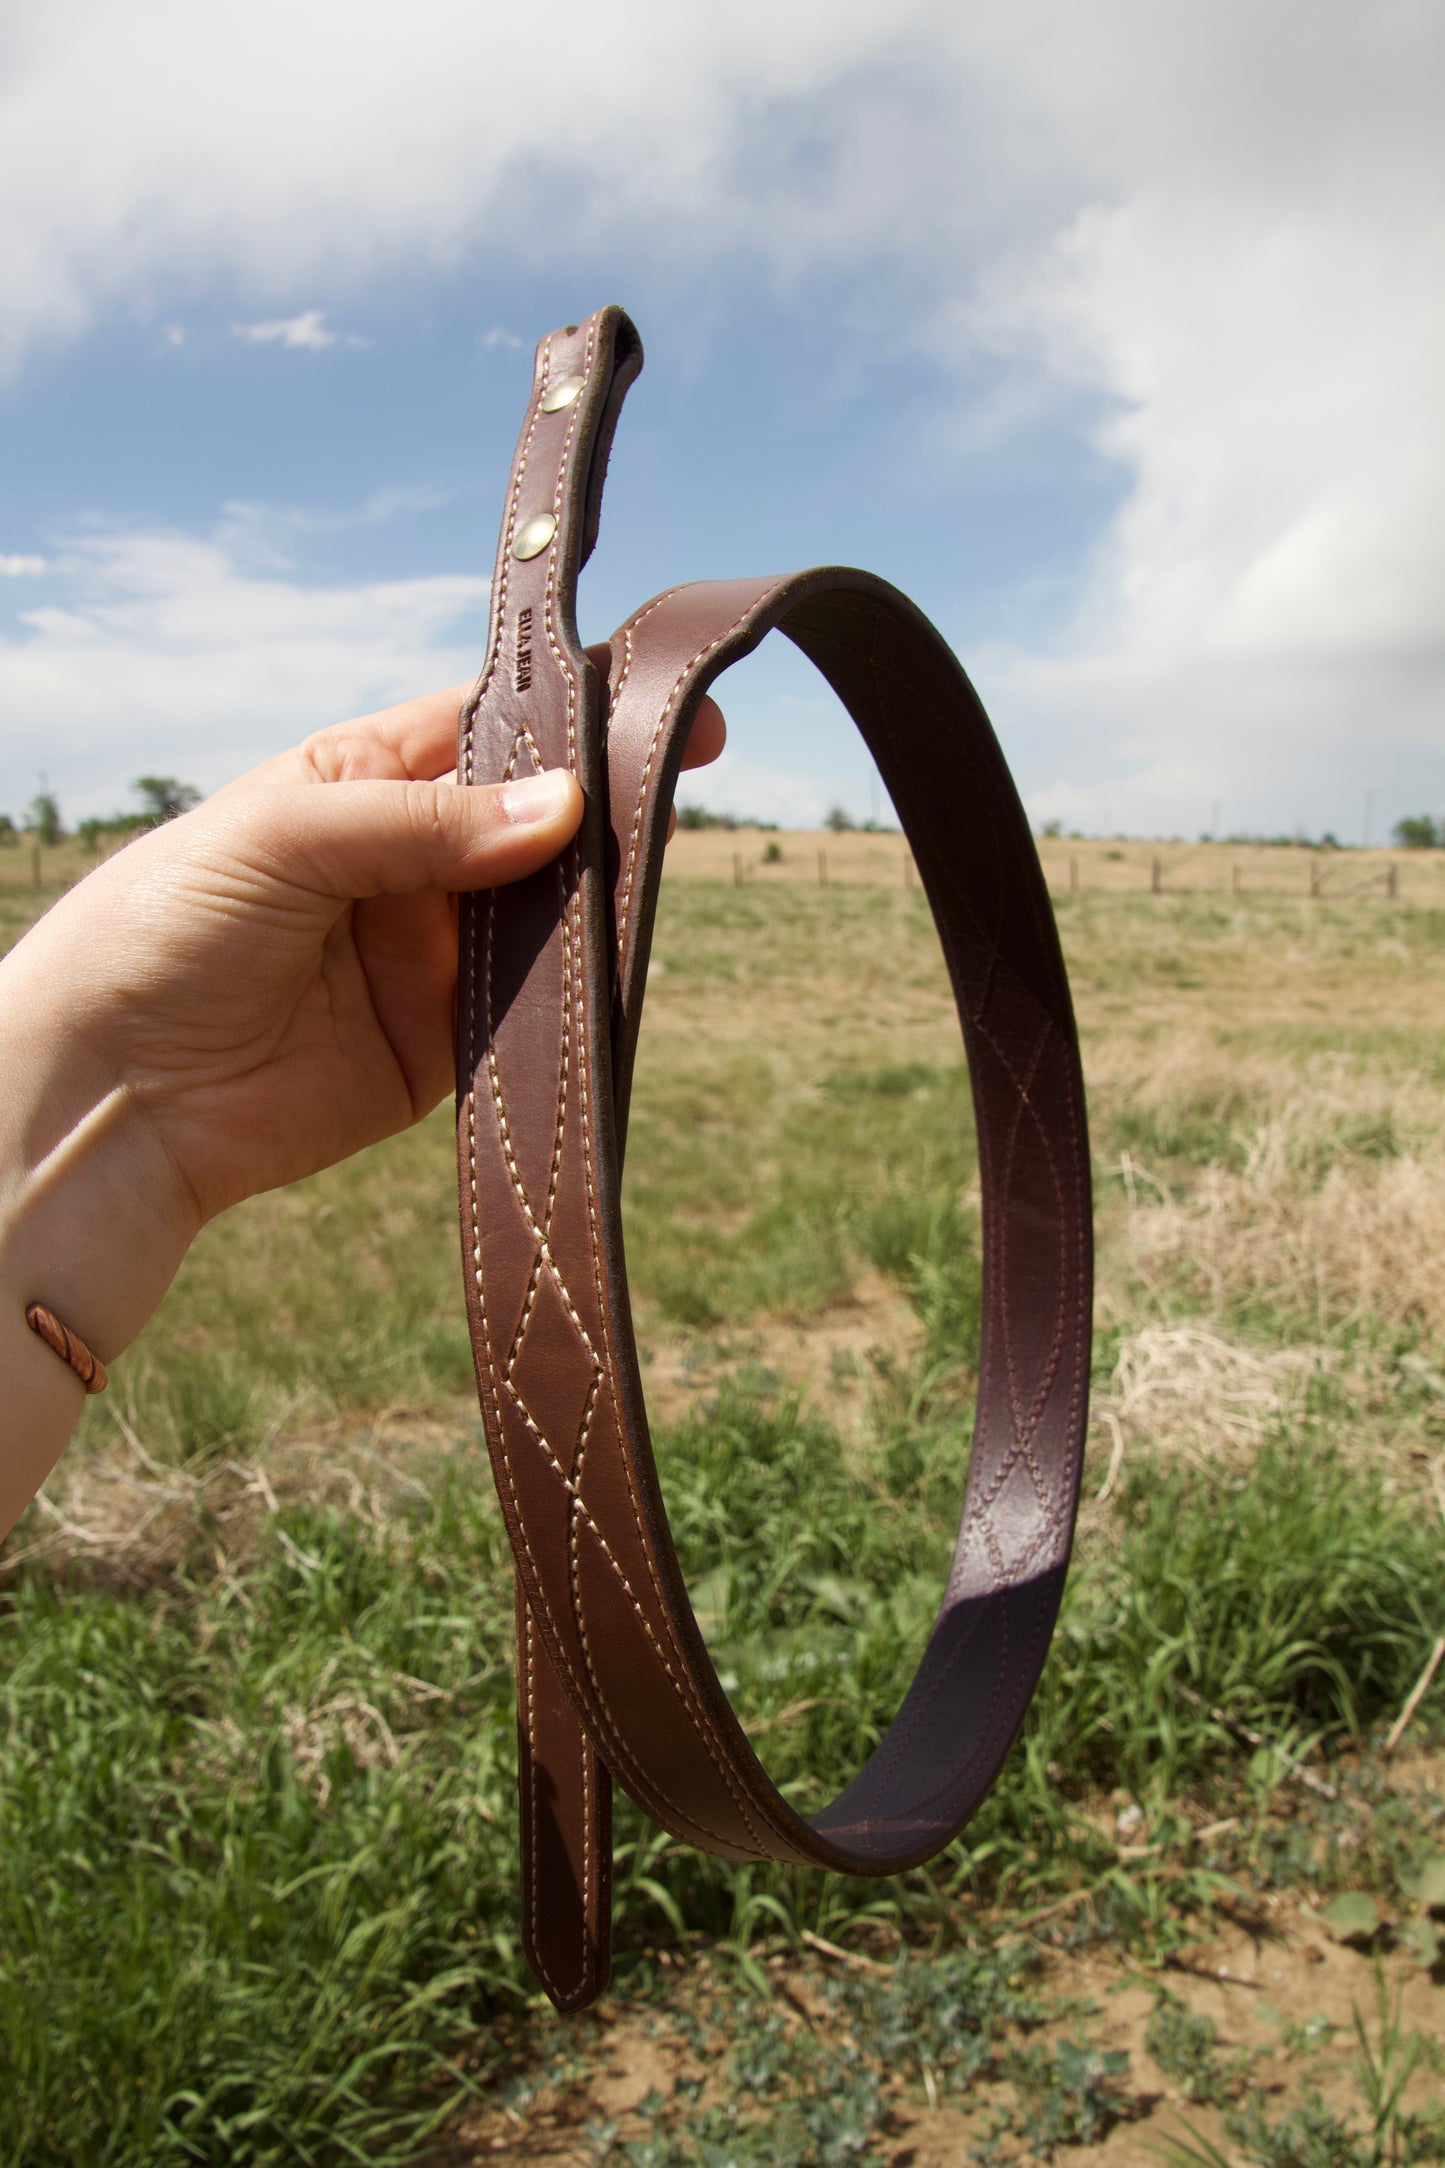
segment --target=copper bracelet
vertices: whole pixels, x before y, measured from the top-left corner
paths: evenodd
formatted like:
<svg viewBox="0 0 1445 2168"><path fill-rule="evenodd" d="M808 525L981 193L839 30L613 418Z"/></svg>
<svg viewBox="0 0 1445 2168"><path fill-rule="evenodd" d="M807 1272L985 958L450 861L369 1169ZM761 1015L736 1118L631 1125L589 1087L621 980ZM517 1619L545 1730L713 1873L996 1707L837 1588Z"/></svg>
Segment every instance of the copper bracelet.
<svg viewBox="0 0 1445 2168"><path fill-rule="evenodd" d="M69 1367L81 1381L88 1395L104 1391L108 1381L105 1367L84 1342L49 1309L37 1302L31 1302L25 1312L27 1324Z"/></svg>

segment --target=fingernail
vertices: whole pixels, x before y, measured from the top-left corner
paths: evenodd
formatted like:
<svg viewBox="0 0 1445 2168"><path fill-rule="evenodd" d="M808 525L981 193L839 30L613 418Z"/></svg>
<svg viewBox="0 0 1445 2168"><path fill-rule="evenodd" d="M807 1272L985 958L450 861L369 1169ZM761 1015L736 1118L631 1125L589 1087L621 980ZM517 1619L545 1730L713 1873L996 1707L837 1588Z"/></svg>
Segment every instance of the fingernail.
<svg viewBox="0 0 1445 2168"><path fill-rule="evenodd" d="M570 799L569 772L563 768L511 781L503 786L501 800L503 812L509 821L517 825L539 825L561 814Z"/></svg>

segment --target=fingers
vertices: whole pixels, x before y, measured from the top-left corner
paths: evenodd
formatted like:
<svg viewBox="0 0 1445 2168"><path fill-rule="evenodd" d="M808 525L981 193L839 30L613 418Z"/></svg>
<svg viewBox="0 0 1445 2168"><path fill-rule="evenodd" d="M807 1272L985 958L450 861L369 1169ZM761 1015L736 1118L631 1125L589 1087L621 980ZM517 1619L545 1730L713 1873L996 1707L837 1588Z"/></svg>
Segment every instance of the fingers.
<svg viewBox="0 0 1445 2168"><path fill-rule="evenodd" d="M397 706L316 732L302 743L247 773L227 789L265 784L375 780L437 780L456 766L458 714L472 687L462 684L425 694ZM685 769L707 764L719 757L726 740L726 726L716 702L704 697L681 761ZM609 649L605 645L587 651L605 680L609 664Z"/></svg>
<svg viewBox="0 0 1445 2168"><path fill-rule="evenodd" d="M575 779L562 769L500 785L465 787L446 780L340 782L325 790L284 785L235 796L232 811L244 823L246 856L274 880L339 901L374 896L483 889L506 884L545 866L575 833L582 814L583 798Z"/></svg>
<svg viewBox="0 0 1445 2168"><path fill-rule="evenodd" d="M315 732L301 743L241 776L225 789L231 791L262 785L369 780L434 780L455 768L458 713L471 687L460 685L425 694L399 705Z"/></svg>
<svg viewBox="0 0 1445 2168"><path fill-rule="evenodd" d="M704 696L691 726L680 764L685 769L706 765L716 760L725 747L727 733L723 713L710 696ZM612 670L612 651L609 643L599 643L588 647L586 651L604 685L608 683Z"/></svg>
<svg viewBox="0 0 1445 2168"><path fill-rule="evenodd" d="M327 782L383 776L436 780L456 768L459 712L472 687L463 683L421 696L384 711L333 727L308 740L298 751L309 760L316 778Z"/></svg>
<svg viewBox="0 0 1445 2168"><path fill-rule="evenodd" d="M705 695L693 722L680 765L686 770L713 763L725 748L727 733L724 717L716 703Z"/></svg>
<svg viewBox="0 0 1445 2168"><path fill-rule="evenodd" d="M692 724L681 762L682 769L692 769L713 763L725 748L727 732L724 718L716 703L708 696L704 696ZM666 840L670 843L677 829L677 814L675 806L669 810Z"/></svg>

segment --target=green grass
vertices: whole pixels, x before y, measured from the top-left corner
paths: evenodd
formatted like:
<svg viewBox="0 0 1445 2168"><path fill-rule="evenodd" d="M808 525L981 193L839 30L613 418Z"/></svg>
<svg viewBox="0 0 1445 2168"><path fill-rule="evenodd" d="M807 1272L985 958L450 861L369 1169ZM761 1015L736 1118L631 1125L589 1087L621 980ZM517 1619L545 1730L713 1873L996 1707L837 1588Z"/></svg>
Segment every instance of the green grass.
<svg viewBox="0 0 1445 2168"><path fill-rule="evenodd" d="M1092 1084L1103 1242L1097 1385L1141 1325L1185 1319L1261 1352L1292 1342L1321 1356L1306 1387L1259 1420L1254 1448L1198 1460L1131 1442L1106 1511L1090 1514L1045 1678L1008 1772L963 1841L925 1871L884 1884L718 1865L619 1814L619 1979L626 1993L669 2000L654 1954L689 1936L715 1940L727 1961L699 2054L734 2071L741 2116L699 2093L594 2140L599 2161L877 2159L903 2085L991 2089L983 2158L1041 2157L1124 2113L1126 2081L1084 2037L1035 2039L1043 2005L1015 1920L1045 1943L1103 1934L1146 1955L1173 1950L1218 1897L1368 1887L1393 1917L1422 1857L1441 1848L1445 1808L1398 1792L1372 1754L1445 1625L1445 1549L1425 1479L1445 1437L1442 1315L1359 1300L1307 1216L1325 1196L1366 1203L1383 1177L1438 1163L1439 1038L1420 1021L1442 978L1441 913L1256 899L1083 895L1061 902ZM509 1567L474 1418L457 1280L450 1115L444 1109L405 1138L219 1221L81 1431L78 1466L117 1458L116 1408L156 1460L200 1473L322 1433L336 1461L388 1409L431 1418L433 1444L387 1504L290 1499L237 1534L198 1493L143 1571L103 1543L14 1565L0 1597L0 2159L7 2163L374 2162L424 2156L427 2130L559 2036L534 2024L516 1917ZM980 1301L974 1150L956 1038L920 898L902 893L670 884L637 1080L626 1202L630 1272L645 1330L809 1323L874 1272L918 1313L917 1356L883 1367L846 1435L813 1406L728 1385L659 1438L664 1486L704 1631L769 1768L805 1811L839 1787L880 1736L926 1635L958 1519ZM899 1965L836 1978L812 2043L766 2014L767 1953L796 1952L804 1931L859 1949L902 1948ZM1186 1216L1223 1182L1236 1247L1205 1272ZM1207 2087L1212 2046L1178 2020L1167 2047ZM1184 1242L1156 1257L1139 1233L1152 1207L1183 1215ZM1350 1238L1390 1264L1399 1240L1386 1210ZM1271 2111L1254 2156L1318 2141ZM1412 1743L1437 1742L1445 1696L1439 1681L1415 1715ZM1333 1770L1335 1801L1300 1788L1299 1764ZM1119 1800L1143 1810L1128 1857L1114 1833ZM49 1530L33 1515L12 1556ZM17 927L30 897L0 895Z"/></svg>
<svg viewBox="0 0 1445 2168"><path fill-rule="evenodd" d="M9 2163L399 2158L464 2086L451 2065L527 1994L516 1917L508 1570L476 1447L436 1472L431 1500L381 1528L316 1508L282 1513L242 1578L196 1568L142 1594L69 1593L22 1573L0 1628L0 2154ZM1181 1800L1239 1787L1238 1748L1208 1706L1245 1718L1275 1741L1280 1778L1305 1736L1337 1745L1399 1705L1445 1608L1445 1559L1431 1531L1324 1453L1281 1444L1251 1484L1192 1477L1134 1487L1118 1549L1079 1572L1020 1753L963 1846L924 1873L879 1886L780 1870L735 1871L675 1847L624 1812L619 1920L623 1969L683 1923L738 1947L808 1928L836 1939L883 1921L926 1946L950 1943L967 1917L957 1900L1039 1899L1095 1872L1142 1927L1153 1903L1148 1872L1120 1878L1110 1845L1078 1812L1089 1795L1119 1785L1166 1821ZM789 1796L810 1809L841 1784L879 1736L927 1627L953 1520L962 1408L928 1409L901 1463L902 1407L869 1475L824 1427L780 1406L734 1399L666 1439L663 1470L682 1555L721 1669Z"/></svg>
<svg viewBox="0 0 1445 2168"><path fill-rule="evenodd" d="M519 1981L509 1835L484 1819L505 1800L513 1761L503 1568L494 1520L455 1484L439 1499L422 1572L408 1544L329 1520L291 1514L244 1583L185 1585L146 1599L67 1595L24 1581L4 1619L0 1776L0 2156L10 2162L402 2158L438 2100L433 2085L478 2014Z"/></svg>

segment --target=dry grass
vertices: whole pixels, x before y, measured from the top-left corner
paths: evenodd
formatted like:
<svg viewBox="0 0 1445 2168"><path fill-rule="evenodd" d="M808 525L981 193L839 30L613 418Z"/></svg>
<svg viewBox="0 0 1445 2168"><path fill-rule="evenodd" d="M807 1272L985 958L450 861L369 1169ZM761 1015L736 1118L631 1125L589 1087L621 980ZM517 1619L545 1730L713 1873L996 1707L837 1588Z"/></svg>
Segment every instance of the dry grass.
<svg viewBox="0 0 1445 2168"><path fill-rule="evenodd" d="M382 1414L364 1426L338 1420L308 1429L275 1424L249 1462L202 1451L181 1462L156 1460L116 1402L107 1411L111 1436L95 1450L67 1454L16 1537L0 1554L0 1591L24 1570L39 1568L71 1587L136 1593L161 1584L194 1566L234 1586L254 1565L259 1549L270 1540L304 1566L280 1520L296 1508L332 1511L373 1534L389 1528L431 1493L423 1478L456 1449L457 1426L431 1418Z"/></svg>
<svg viewBox="0 0 1445 2168"><path fill-rule="evenodd" d="M1126 1146L1109 1161L1128 1202L1127 1255L1145 1283L1182 1271L1211 1315L1262 1304L1291 1320L1339 1323L1368 1317L1437 1338L1445 1334L1445 1144L1437 1080L1423 1071L1359 1053L1289 1056L1262 1046L1240 1048L1197 1028L1172 1032L1167 1042L1140 1045L1121 1038L1095 1050L1091 1079L1106 1136L1110 1110L1151 1117L1162 1146L1157 1155ZM1190 1123L1213 1129L1206 1164L1191 1166L1161 1148ZM1293 1018L1277 1019L1283 1037Z"/></svg>
<svg viewBox="0 0 1445 2168"><path fill-rule="evenodd" d="M1350 850L1319 851L1294 845L1168 842L1059 837L1041 839L1039 849L1046 877L1055 895L1092 892L1134 896L1152 893L1156 866L1162 892L1248 898L1259 896L1335 901L1383 899L1392 867L1399 902L1440 908L1445 902L1445 851ZM763 831L748 827L681 832L668 856L670 877L766 887L787 884L890 887L905 891L917 881L905 839L896 832Z"/></svg>
<svg viewBox="0 0 1445 2168"><path fill-rule="evenodd" d="M1065 2005L1108 1993L1094 2043L1130 2050L1144 2093L1104 2152L1121 2165L1146 2158L1158 2099L1140 2041L1156 1991L1127 1987L1121 1946L1184 1969L1181 1984L1293 2098L1316 2065L1219 1997L1220 1964L1294 2017L1368 1997L1368 1962L1302 1921L1296 1894L1262 1899L1237 1931L1188 1957L1226 1875L1238 1891L1370 1887L1400 1937L1386 1951L1418 2024L1433 2016L1429 1976L1410 1967L1409 1876L1441 1844L1436 1758L1417 1756L1408 1782L1348 1753L1408 1703L1444 1617L1436 1499L1445 1500L1445 861L1412 861L1392 902L1303 895L1298 852L1259 855L1242 896L1231 892L1227 856L1167 861L1160 895L1147 892L1149 848L1046 845L1077 996L1096 1154L1100 1298L1095 1434L1069 1611L1010 1774L970 1837L926 1875L882 1895L821 1877L765 1882L623 1836L623 1934L633 2017L609 2035L624 2059L661 2013L687 2013L675 1970L640 1953L671 1941L655 1881L691 1926L732 1949L727 2005L694 2012L700 2030L670 2074L795 2052L798 2098L842 2118L851 2077L826 2059L847 2034L810 2017L785 2035L737 1983L764 1977L805 2014L822 1967L891 1992L895 1949L1017 1916ZM483 2070L505 1998L525 1993L515 1952L506 1569L467 1385L446 1114L297 1190L252 1201L212 1229L5 1556L9 1878L0 1877L0 2115L41 2100L40 2136L13 2142L19 2160L98 2157L97 2132L131 2103L116 2160L199 2158L156 2137L166 2103L200 2087L205 2157L402 2159L419 2128L409 2067ZM894 837L780 838L781 862L732 870L768 838L684 835L673 849L634 1100L628 1255L657 1413L679 1427L665 1440L663 1480L737 1700L793 1796L810 1801L877 1734L932 1607L955 1510L967 1349L973 1169L955 1026L925 909ZM652 2114L639 2050L625 2099L596 2081L600 2035L542 2030L580 2117L635 2115L622 2134L659 2165L698 2157L683 2095ZM440 2159L617 2158L554 2130L523 2087ZM941 2099L925 2055L907 2116L920 2161L952 2159L988 2133ZM1033 2073L996 2037L988 2098L1026 2144ZM743 2162L801 2159L759 2079ZM1438 1738L1440 1684L1413 1711L1409 1748ZM374 2076L391 2033L434 2060ZM339 2125L330 2072L365 2069ZM943 1972L924 1981L930 2023L951 2006ZM1298 1764L1345 1750L1319 1791ZM873 2039L885 2020L864 1997L849 2022Z"/></svg>
<svg viewBox="0 0 1445 2168"><path fill-rule="evenodd" d="M1293 1124L1286 1115L1256 1137L1250 1161L1240 1172L1213 1166L1183 1200L1140 1201L1133 1215L1132 1254L1140 1276L1157 1286L1166 1274L1183 1279L1210 1315L1266 1307L1293 1328L1375 1321L1438 1338L1445 1329L1445 1164L1410 1154L1378 1166L1332 1165L1314 1187L1304 1189L1287 1162Z"/></svg>
<svg viewBox="0 0 1445 2168"><path fill-rule="evenodd" d="M1109 1470L1098 1503L1111 1491L1125 1457L1143 1453L1183 1457L1197 1465L1247 1461L1299 1409L1310 1379L1337 1362L1332 1349L1284 1348L1262 1352L1231 1343L1198 1323L1148 1326L1123 1338L1106 1390L1095 1396L1094 1419L1110 1440Z"/></svg>

